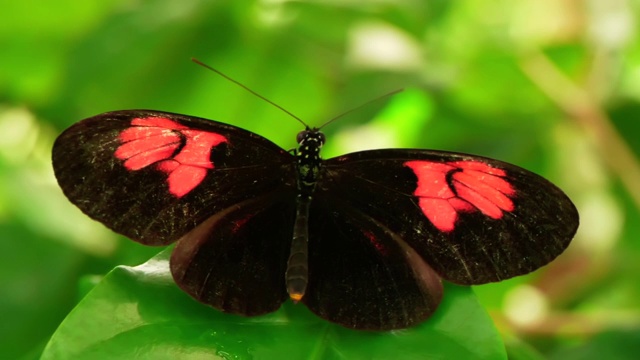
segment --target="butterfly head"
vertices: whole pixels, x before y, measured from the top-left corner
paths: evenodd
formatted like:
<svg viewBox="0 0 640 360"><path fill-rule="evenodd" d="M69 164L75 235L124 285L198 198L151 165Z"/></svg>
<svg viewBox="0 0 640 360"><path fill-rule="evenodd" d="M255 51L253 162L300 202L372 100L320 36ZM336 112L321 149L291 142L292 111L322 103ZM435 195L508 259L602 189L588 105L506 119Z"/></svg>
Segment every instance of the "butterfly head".
<svg viewBox="0 0 640 360"><path fill-rule="evenodd" d="M298 133L296 140L298 142L300 149L304 146L311 146L321 148L325 142L325 136L319 129L315 128L306 128L306 129Z"/></svg>

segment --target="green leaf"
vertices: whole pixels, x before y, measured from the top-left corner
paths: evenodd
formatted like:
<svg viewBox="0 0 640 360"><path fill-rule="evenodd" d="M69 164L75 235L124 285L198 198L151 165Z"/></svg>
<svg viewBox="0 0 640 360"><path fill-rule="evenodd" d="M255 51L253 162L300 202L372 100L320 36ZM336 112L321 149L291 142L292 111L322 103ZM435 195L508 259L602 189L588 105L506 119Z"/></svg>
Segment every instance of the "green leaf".
<svg viewBox="0 0 640 360"><path fill-rule="evenodd" d="M350 330L328 322L315 316L306 307L288 302L277 312L263 316L248 318L222 313L197 302L178 289L170 275L168 264L171 249L167 249L144 264L136 267L121 266L114 269L81 301L60 326L45 349L42 359L112 359L116 358L157 359L200 359L204 357L227 359L267 359L287 357L297 359L359 359L415 358L506 359L504 347L489 317L479 304L470 288L447 284L443 303L433 317L415 328L389 332L370 332Z"/></svg>

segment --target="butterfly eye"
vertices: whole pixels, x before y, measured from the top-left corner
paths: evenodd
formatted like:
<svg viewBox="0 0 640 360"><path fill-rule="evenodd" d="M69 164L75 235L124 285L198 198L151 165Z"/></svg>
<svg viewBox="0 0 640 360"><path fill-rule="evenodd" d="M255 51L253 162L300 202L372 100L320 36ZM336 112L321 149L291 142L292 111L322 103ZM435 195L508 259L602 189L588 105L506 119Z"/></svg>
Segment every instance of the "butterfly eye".
<svg viewBox="0 0 640 360"><path fill-rule="evenodd" d="M324 145L325 141L326 141L326 137L325 137L324 133L317 131L316 134L318 139L320 143L320 146Z"/></svg>
<svg viewBox="0 0 640 360"><path fill-rule="evenodd" d="M296 140L298 144L301 144L304 139L307 138L310 132L309 130L302 130L304 131L300 131L297 135Z"/></svg>

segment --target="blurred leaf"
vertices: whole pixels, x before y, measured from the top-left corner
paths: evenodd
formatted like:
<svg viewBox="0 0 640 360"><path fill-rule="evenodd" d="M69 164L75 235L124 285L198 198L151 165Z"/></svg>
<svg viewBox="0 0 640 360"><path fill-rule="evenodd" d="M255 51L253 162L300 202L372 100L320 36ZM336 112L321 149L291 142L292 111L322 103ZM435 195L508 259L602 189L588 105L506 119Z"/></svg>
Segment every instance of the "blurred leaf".
<svg viewBox="0 0 640 360"><path fill-rule="evenodd" d="M2 295L0 299L0 339L0 357L13 360L26 352L42 347L41 343L45 340L72 307L75 301L75 275L84 260L83 256L70 247L62 246L41 235L30 232L18 223L9 224L0 219L0 240L4 249L0 254L0 283L2 287Z"/></svg>
<svg viewBox="0 0 640 360"><path fill-rule="evenodd" d="M546 358L541 354L539 353L533 348L528 344L522 341L511 336L508 336L505 342L506 347L509 360L543 360Z"/></svg>
<svg viewBox="0 0 640 360"><path fill-rule="evenodd" d="M574 346L570 346L556 353L549 357L550 360L597 360L605 358L608 360L632 360L637 359L640 352L640 329L630 329L632 330L607 331L595 336L582 345Z"/></svg>

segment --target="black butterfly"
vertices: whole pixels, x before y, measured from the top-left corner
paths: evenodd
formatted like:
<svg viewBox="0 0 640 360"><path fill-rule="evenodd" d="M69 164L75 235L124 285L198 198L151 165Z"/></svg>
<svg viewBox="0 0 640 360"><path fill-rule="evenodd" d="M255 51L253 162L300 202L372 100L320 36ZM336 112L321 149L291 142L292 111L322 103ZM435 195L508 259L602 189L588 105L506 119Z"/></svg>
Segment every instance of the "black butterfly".
<svg viewBox="0 0 640 360"><path fill-rule="evenodd" d="M178 241L171 258L171 271L178 286L197 300L225 312L253 316L276 311L287 298L304 303L318 316L352 329L386 330L410 327L428 318L440 303L443 291L441 279L467 285L498 281L531 272L553 260L568 246L578 227L578 211L563 191L541 177L509 163L472 155L429 150L397 149L362 151L322 161L319 154L325 139L320 130L307 128L298 135L299 149L290 153L258 135L230 125L194 117L155 111L134 110L105 113L79 122L60 135L53 148L53 165L59 184L70 201L88 215L117 232L145 245L167 245Z"/></svg>

